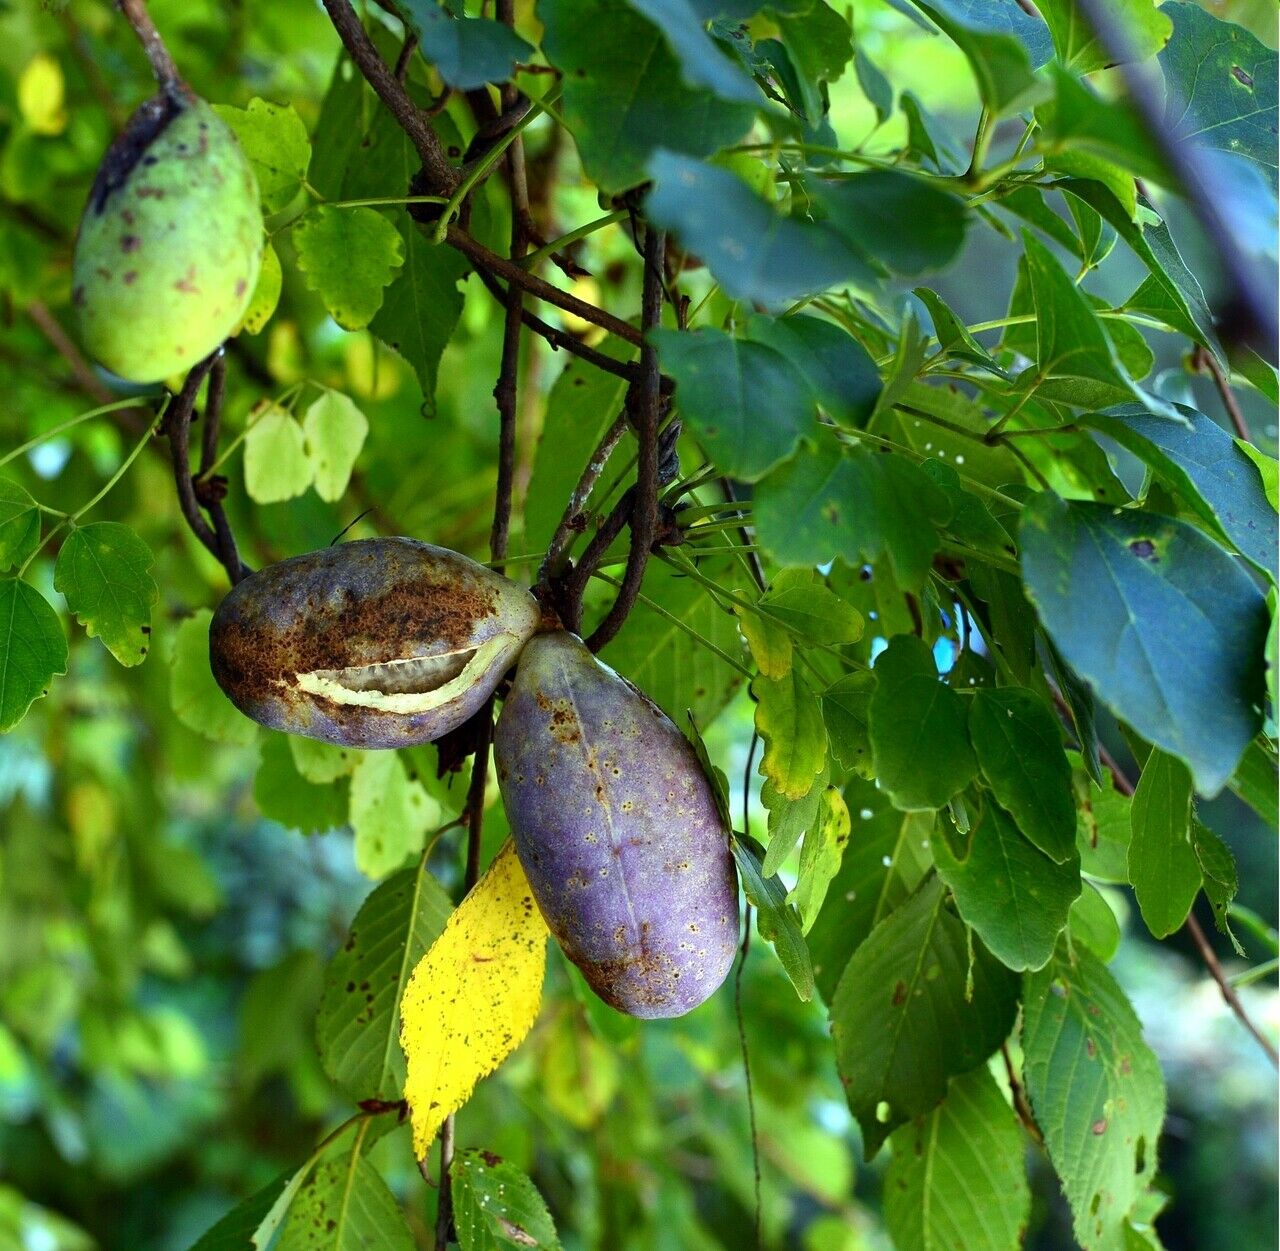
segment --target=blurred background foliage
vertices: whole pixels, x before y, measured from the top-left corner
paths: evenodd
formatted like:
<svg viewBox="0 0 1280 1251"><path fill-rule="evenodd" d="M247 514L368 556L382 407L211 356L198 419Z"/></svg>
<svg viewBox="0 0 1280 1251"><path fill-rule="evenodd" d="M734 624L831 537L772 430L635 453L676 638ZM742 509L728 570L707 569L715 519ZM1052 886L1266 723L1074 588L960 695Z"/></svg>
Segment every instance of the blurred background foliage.
<svg viewBox="0 0 1280 1251"><path fill-rule="evenodd" d="M268 739L243 723L215 744L173 712L167 664L120 669L96 642L73 631L70 673L0 745L0 1251L181 1251L230 1206L300 1160L345 1112L317 1060L312 1034L324 968L372 883L356 871L349 829L304 835L265 816L253 787L261 756L288 768ZM687 1251L750 1245L753 1205L752 1160L733 997L723 992L687 1018L642 1028L598 1011L553 946L546 1000L534 1033L496 1078L482 1083L460 1122L461 1143L492 1149L530 1171L558 1218L565 1247ZM366 333L343 334L288 264L282 307L259 338L241 337L233 355L226 427L239 430L255 402L307 377L349 393L369 417L370 434L346 499L330 505L311 492L283 504L249 505L233 460L230 515L255 564L321 546L368 509L352 533L406 533L483 558L492 500L500 310L476 282L467 283L461 326L446 351L430 408L411 370ZM116 124L151 90L147 67L127 27L103 0L7 0L0 14L0 445L13 447L75 416L100 397L59 351L67 304L67 250L90 180ZM1271 1246L1276 1225L1276 1075L1230 1015L1182 937L1157 945L1129 919L1115 972L1136 1006L1170 1085L1161 1184L1174 1198L1160 1231L1171 1251ZM742 981L760 1131L764 1228L769 1241L810 1251L871 1251L888 1245L878 1207L885 1158L867 1166L835 1072L821 1005L797 1003L768 948L756 945ZM336 64L337 38L314 0L153 0L152 13L189 80L207 99L244 106L254 95L293 104L314 137L316 168L341 171L355 157L348 128L324 129L319 111ZM165 457L146 452L98 514L134 526L156 553L155 655L170 656L189 613L217 602L224 575L182 526ZM915 92L962 151L978 114L970 75L954 44L922 31L889 4L864 0L853 11L856 42L898 88ZM100 420L48 441L6 468L44 501L69 510L91 497L133 443L127 421ZM936 288L966 322L999 315L1007 307L1017 254L977 229ZM1209 809L1240 862L1241 903L1276 925L1276 839L1229 794ZM525 365L517 487L557 475L556 458L538 459L538 434L564 360L539 345ZM639 293L629 240L604 229L585 246L595 294L610 308L635 307ZM596 215L595 194L537 124L528 133L531 164L559 162L551 212L565 228ZM425 1242L434 1206L398 1127L372 1153ZM725 690L708 736L713 756L741 780L753 716L745 692ZM1047 1165L1035 1158L1030 1248L1070 1247L1070 1222ZM1214 412L1213 390L1157 335L1156 390ZM849 142L876 129L875 111L849 71L832 87L831 124ZM1270 0L1205 3L1274 46L1276 7ZM413 759L443 822L461 810L465 779L437 782L432 748ZM640 611L613 648L637 667L661 622ZM1091 288L1118 299L1144 276L1137 260L1117 256ZM616 382L571 374L561 387L586 387L585 409L608 421ZM454 897L462 880L457 842L446 834L430 866ZM1262 447L1275 452L1275 414L1255 395L1246 411ZM531 512L511 550L536 551L556 518ZM1243 991L1256 1018L1275 1027L1276 990L1262 982ZM1205 273L1192 224L1174 220L1193 272ZM875 135L887 150L904 141L906 122L898 112ZM506 832L496 803L486 825L490 851ZM501 197L481 200L500 236ZM33 575L51 596L47 561Z"/></svg>

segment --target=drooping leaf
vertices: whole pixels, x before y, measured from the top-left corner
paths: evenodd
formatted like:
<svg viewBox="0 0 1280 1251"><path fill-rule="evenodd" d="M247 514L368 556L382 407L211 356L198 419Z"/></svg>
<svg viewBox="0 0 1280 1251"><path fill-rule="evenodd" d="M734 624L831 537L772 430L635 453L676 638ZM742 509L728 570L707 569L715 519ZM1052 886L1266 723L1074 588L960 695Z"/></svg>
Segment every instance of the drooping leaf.
<svg viewBox="0 0 1280 1251"><path fill-rule="evenodd" d="M1012 1027L1016 1011L1018 979L974 941L972 967L964 924L947 910L942 883L934 876L880 923L853 955L841 977L830 1008L837 1064L851 1109L861 1125L868 1159L872 1157L896 1127L933 1110L946 1094L947 1079L977 1067L1000 1045Z"/></svg>
<svg viewBox="0 0 1280 1251"><path fill-rule="evenodd" d="M832 754L842 766L864 776L871 776L872 757L869 729L870 701L876 685L876 677L873 672L856 671L839 678L822 694L822 708Z"/></svg>
<svg viewBox="0 0 1280 1251"><path fill-rule="evenodd" d="M761 786L761 802L768 812L768 848L763 858L762 873L766 878L776 875L800 841L801 837L814 826L818 818L821 799L830 779L830 769L824 766L815 777L808 791L798 799L791 799L781 793L767 777Z"/></svg>
<svg viewBox="0 0 1280 1251"><path fill-rule="evenodd" d="M212 616L211 610L201 609L181 623L175 632L170 667L170 704L175 714L182 723L204 737L216 742L243 745L253 742L257 734L257 726L233 706L215 682L209 664L209 626Z"/></svg>
<svg viewBox="0 0 1280 1251"><path fill-rule="evenodd" d="M1056 717L1042 698L1026 688L981 688L971 701L968 724L971 740L984 776L1002 806L1008 810L1027 839L1059 864L1074 857L1076 820L1070 766L1062 746L1062 738Z"/></svg>
<svg viewBox="0 0 1280 1251"><path fill-rule="evenodd" d="M794 905L787 902L787 888L775 877L765 878L762 869L764 849L750 836L734 834L729 841L747 901L757 909L757 927L761 936L773 944L779 961L801 1000L808 1001L812 996L814 987L813 972L798 913Z"/></svg>
<svg viewBox="0 0 1280 1251"><path fill-rule="evenodd" d="M869 705L869 728L876 778L898 808L905 810L938 809L973 779L979 767L968 734L964 701L953 689L942 682L932 652L922 640L909 635L896 636L877 659L874 671L877 683ZM921 762L928 760L928 769L921 768Z"/></svg>
<svg viewBox="0 0 1280 1251"><path fill-rule="evenodd" d="M893 112L895 95L894 88L884 74L866 54L860 45L854 48L854 67L859 84L864 94L875 110L878 123L883 124Z"/></svg>
<svg viewBox="0 0 1280 1251"><path fill-rule="evenodd" d="M1131 809L1132 833L1128 853L1128 878L1133 885L1144 920L1154 937L1165 938L1183 925L1201 885L1202 875L1191 837L1192 778L1184 763L1162 751L1153 750L1145 763L1134 794Z"/></svg>
<svg viewBox="0 0 1280 1251"><path fill-rule="evenodd" d="M856 778L845 787L846 806L850 814L851 834L839 872L830 886L822 909L807 938L813 958L816 983L825 1001L830 1003L838 981L853 952L860 946L872 929L916 889L932 865L931 845L935 822L934 813L903 813L893 808L884 794L870 782Z"/></svg>
<svg viewBox="0 0 1280 1251"><path fill-rule="evenodd" d="M264 247L261 267L256 285L242 319L241 328L248 333L254 335L260 333L277 309L283 287L283 273L278 254L273 244L269 242Z"/></svg>
<svg viewBox="0 0 1280 1251"><path fill-rule="evenodd" d="M825 764L827 747L826 730L816 695L798 669L794 668L780 680L759 676L752 682L751 691L756 700L755 725L766 745L759 769L785 798L798 799L809 792L813 779Z"/></svg>
<svg viewBox="0 0 1280 1251"><path fill-rule="evenodd" d="M1110 962L1119 948L1121 936L1119 923L1113 910L1096 886L1086 880L1082 884L1081 894L1072 905L1069 920L1069 932L1072 943L1081 943L1091 951L1104 963Z"/></svg>
<svg viewBox="0 0 1280 1251"><path fill-rule="evenodd" d="M406 18L408 26L419 37L419 48L424 58L433 65L446 83L461 91L481 88L487 83L501 83L511 77L515 63L530 59L534 48L503 23L487 18L449 15L435 0L396 0L397 6Z"/></svg>
<svg viewBox="0 0 1280 1251"><path fill-rule="evenodd" d="M1109 772L1105 773L1103 786L1097 786L1081 768L1072 773L1077 805L1077 846L1080 852L1083 872L1099 881L1118 884L1128 883L1128 849L1131 838L1131 798L1113 787Z"/></svg>
<svg viewBox="0 0 1280 1251"><path fill-rule="evenodd" d="M682 79L679 65L660 29L623 0L542 0L537 13L544 24L543 48L551 62L565 73L565 86L560 105L565 122L576 140L585 170L605 192L618 192L643 181L653 152L660 147L696 157L707 155L740 138L751 125L752 111L743 104L723 102L708 90L691 88Z"/></svg>
<svg viewBox="0 0 1280 1251"><path fill-rule="evenodd" d="M330 783L352 772L360 756L359 751L314 739L290 735L287 739L297 772L308 781L319 784Z"/></svg>
<svg viewBox="0 0 1280 1251"><path fill-rule="evenodd" d="M349 397L339 392L327 390L308 407L302 423L307 455L314 468L314 486L321 499L332 502L341 499L346 489L353 469L368 432L368 420Z"/></svg>
<svg viewBox="0 0 1280 1251"><path fill-rule="evenodd" d="M960 915L981 937L988 949L1007 967L1018 970L1040 968L1051 958L1059 935L1067 925L1069 912L1081 889L1078 854L1059 864L1030 843L998 804L986 803L977 826L971 831L964 859L957 858L946 839L939 839L933 851L940 875L953 892Z"/></svg>
<svg viewBox="0 0 1280 1251"><path fill-rule="evenodd" d="M1139 457L1202 518L1231 541L1239 551L1264 570L1275 570L1278 535L1276 511L1270 504L1255 466L1227 432L1205 414L1180 404L1175 407L1187 425L1154 416L1139 404L1127 404L1084 416L1082 421L1112 438Z"/></svg>
<svg viewBox="0 0 1280 1251"><path fill-rule="evenodd" d="M945 523L951 513L947 497L913 464L902 456L846 452L824 434L812 450L796 456L767 475L756 491L756 523L760 542L782 566L813 566L838 558L853 564L886 559L903 590L918 590L927 578L940 541L935 528Z"/></svg>
<svg viewBox="0 0 1280 1251"><path fill-rule="evenodd" d="M793 453L800 439L814 430L814 403L803 377L783 355L762 343L741 339L711 328L688 333L664 330L652 332L664 370L676 380L679 411L703 442L708 454L720 468L739 480L754 481Z"/></svg>
<svg viewBox="0 0 1280 1251"><path fill-rule="evenodd" d="M467 271L467 263L455 249L431 243L426 234L403 212L395 216L404 251L405 266L386 291L381 305L369 323L370 331L407 361L413 369L422 389L427 413L434 412L438 366L445 347L455 329L462 310L463 298L457 284Z"/></svg>
<svg viewBox="0 0 1280 1251"><path fill-rule="evenodd" d="M1124 1222L1156 1170L1157 1147L1164 1115L1164 1085L1158 1061L1142 1037L1141 1026L1129 1002L1103 965L1089 952L1078 946L1072 959L1063 948L1045 968L1027 976L1024 989L1022 1042L1025 1082L1038 1125L1072 1211L1075 1236L1086 1251L1120 1251L1124 1246Z"/></svg>
<svg viewBox="0 0 1280 1251"><path fill-rule="evenodd" d="M286 1172L229 1211L203 1234L191 1247L189 1251L265 1251L285 1217L293 1195L304 1179L299 1172Z"/></svg>
<svg viewBox="0 0 1280 1251"><path fill-rule="evenodd" d="M306 440L301 425L289 412L272 403L258 416L252 419L245 436L244 470L246 492L258 503L275 503L294 498L306 491L314 480L315 464L307 455Z"/></svg>
<svg viewBox="0 0 1280 1251"><path fill-rule="evenodd" d="M492 1071L518 1046L534 1023L541 997L548 929L535 903L511 841L507 842L413 971L401 1002L401 1042L408 1062L404 1095L410 1106L416 1155L422 1159L447 1115L465 1103L477 1081Z"/></svg>
<svg viewBox="0 0 1280 1251"><path fill-rule="evenodd" d="M1021 1126L989 1071L981 1067L951 1080L942 1104L927 1116L897 1130L890 1139L893 1156L885 1177L884 1220L898 1251L935 1251L962 1247L967 1251L1017 1251L1021 1246L1030 1206Z"/></svg>
<svg viewBox="0 0 1280 1251"><path fill-rule="evenodd" d="M33 701L47 694L52 677L66 672L67 654L66 638L57 614L40 593L27 583L11 577L0 580L0 665L0 732L8 731L24 717Z"/></svg>
<svg viewBox="0 0 1280 1251"><path fill-rule="evenodd" d="M361 756L353 773L350 792L350 821L354 834L355 865L368 877L378 879L401 867L407 858L420 850L427 831L439 819L439 805L418 781L410 778L399 755L391 751L371 751Z"/></svg>
<svg viewBox="0 0 1280 1251"><path fill-rule="evenodd" d="M820 793L816 817L806 834L802 849L796 885L789 896L796 906L801 918L803 931L808 932L819 912L831 881L837 873L851 832L850 816L841 792L837 788L828 786Z"/></svg>
<svg viewBox="0 0 1280 1251"><path fill-rule="evenodd" d="M401 998L411 973L444 928L452 907L447 895L423 865L397 873L377 887L364 902L351 925L348 938L326 968L323 997L316 1021L316 1040L324 1070L354 1101L398 1099L405 1085L405 1064L400 1042Z"/></svg>
<svg viewBox="0 0 1280 1251"><path fill-rule="evenodd" d="M684 81L693 89L707 89L723 99L753 105L761 103L761 90L721 49L705 28L703 16L694 0L629 0L630 4L662 31L671 51L679 60Z"/></svg>
<svg viewBox="0 0 1280 1251"><path fill-rule="evenodd" d="M864 624L861 614L851 605L836 594L810 570L787 569L780 571L758 602L760 611L781 623L803 641L814 644L839 645L857 642L863 635Z"/></svg>
<svg viewBox="0 0 1280 1251"><path fill-rule="evenodd" d="M1230 940L1237 954L1243 958L1247 955L1230 927L1228 910L1239 889L1238 872L1234 856L1225 841L1201 822L1193 817L1192 826L1192 841L1203 879L1203 889L1214 916L1216 928Z"/></svg>
<svg viewBox="0 0 1280 1251"><path fill-rule="evenodd" d="M455 1161L450 1174L455 1226L461 1251L502 1251L507 1247L538 1248L542 1251L559 1251L560 1243L545 1202L531 1180L515 1166L487 1152L472 1149L461 1153Z"/></svg>
<svg viewBox="0 0 1280 1251"><path fill-rule="evenodd" d="M281 106L254 96L244 109L224 104L214 104L214 110L233 130L257 177L264 213L276 213L287 207L302 188L311 159L311 146L303 120L291 105Z"/></svg>
<svg viewBox="0 0 1280 1251"><path fill-rule="evenodd" d="M1048 633L1073 669L1093 686L1095 694L1144 738L1187 762L1201 794L1215 795L1231 776L1246 746L1260 727L1263 675L1263 644L1268 624L1265 599L1248 575L1223 549L1195 528L1171 518L1062 499L1045 492L1023 510L1020 530L1022 567L1027 590Z"/></svg>
<svg viewBox="0 0 1280 1251"><path fill-rule="evenodd" d="M868 280L874 275L869 265L832 226L784 217L730 172L669 150L659 150L648 163L648 174L656 182L645 207L654 221L672 230L686 250L697 255L731 296L773 305L850 280Z"/></svg>
<svg viewBox="0 0 1280 1251"><path fill-rule="evenodd" d="M120 523L104 522L75 527L62 545L54 568L54 587L66 597L68 608L85 627L90 637L99 637L115 658L126 667L141 664L150 650L151 610L160 593L150 571L155 560L148 545L130 528Z"/></svg>
<svg viewBox="0 0 1280 1251"><path fill-rule="evenodd" d="M405 254L400 234L390 220L373 208L338 209L322 205L310 208L292 228L292 238L297 251L297 262L310 287L317 292L331 316L344 330L359 330L368 325L383 303L384 291L402 265Z"/></svg>

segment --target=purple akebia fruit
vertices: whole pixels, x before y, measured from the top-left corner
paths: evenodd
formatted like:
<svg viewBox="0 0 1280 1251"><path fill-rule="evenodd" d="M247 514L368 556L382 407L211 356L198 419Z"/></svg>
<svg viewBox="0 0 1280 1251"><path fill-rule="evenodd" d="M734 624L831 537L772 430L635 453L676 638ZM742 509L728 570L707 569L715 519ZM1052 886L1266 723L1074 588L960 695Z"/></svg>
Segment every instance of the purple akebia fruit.
<svg viewBox="0 0 1280 1251"><path fill-rule="evenodd" d="M211 667L217 682L241 712L269 727L356 748L397 748L433 741L463 723L483 705L541 622L541 609L527 590L460 554L411 539L395 537L353 541L276 563L246 578L232 589L214 614L210 630Z"/></svg>
<svg viewBox="0 0 1280 1251"><path fill-rule="evenodd" d="M499 785L518 854L548 927L598 995L617 1010L641 1018L678 1017L703 1002L722 984L733 962L738 936L737 880L726 826L696 752L671 720L639 690L595 658L577 636L558 632L539 634L526 644L496 727L494 743Z"/></svg>

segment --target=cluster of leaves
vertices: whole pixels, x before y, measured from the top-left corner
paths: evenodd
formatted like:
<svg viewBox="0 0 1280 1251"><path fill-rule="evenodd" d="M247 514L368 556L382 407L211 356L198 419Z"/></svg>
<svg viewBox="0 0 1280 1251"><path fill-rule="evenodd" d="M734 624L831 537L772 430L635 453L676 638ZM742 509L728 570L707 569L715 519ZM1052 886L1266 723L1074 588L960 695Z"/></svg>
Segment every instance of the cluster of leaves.
<svg viewBox="0 0 1280 1251"><path fill-rule="evenodd" d="M748 899L800 999L826 1005L839 1075L869 1159L889 1143L883 1215L897 1246L1018 1247L1030 1215L1024 1125L1056 1170L1081 1247L1157 1247L1155 1174L1166 1097L1159 1067L1108 964L1121 942L1113 892L1130 886L1152 936L1177 932L1202 892L1225 934L1238 884L1233 854L1196 806L1228 788L1274 824L1276 462L1198 409L1186 379L1155 372L1155 349L1185 346L1228 384L1277 402L1276 371L1248 346L1220 341L1213 309L1174 240L1180 202L1159 148L1103 74L1109 56L1072 0L1045 0L1036 19L1014 1L893 0L894 17L964 66L981 112L966 153L915 91L898 91L844 17L822 0L543 0L512 29L453 5L403 0L368 20L386 62L416 38L404 82L447 154L464 162L478 131L464 93L512 77L535 103L520 125L544 189L536 223L575 226L534 255L567 254L563 286L625 314L638 303L632 215L670 232L667 321L652 336L680 420L683 475L666 496L680 535L652 557L637 608L603 655L677 719L709 730L736 699L749 699L762 751L764 845L741 828L733 843ZM250 380L231 392L225 424L235 430L207 474L244 452L227 506L261 558L326 542L363 509L431 540L478 548L497 331L467 257L445 243L451 223L504 253L512 207L482 148L469 202L409 193L422 164L413 144L344 56L320 98L219 105L258 173L271 249L237 349ZM165 675L172 724L229 748L260 749L252 793L262 815L305 833L350 826L359 870L379 880L323 976L316 1037L324 1074L358 1112L309 1156L216 1224L197 1247L414 1245L399 1203L369 1156L410 1098L420 1155L445 1115L510 1048L537 1016L543 937L494 928L506 913L456 908L427 865L459 801L435 775L435 752L358 753L259 732L225 703L207 667L208 601L220 583L212 561L173 574L173 510L148 523L180 611ZM66 513L43 503L28 451L134 409L105 404L85 414L41 407L0 486L0 639L0 728L13 728L68 664L57 599L125 666L146 656L159 589L139 523L79 520L152 470L151 420ZM1164 74L1169 128L1210 158L1245 233L1275 212L1275 53L1187 0L1112 5L1140 55ZM51 214L50 169L87 182L106 118L71 126L47 57L26 70L24 126L7 140L0 177L31 247L0 264L5 291L39 320L67 305L57 272L74 224ZM625 397L626 379L575 358L547 390L516 536L536 560ZM513 1163L468 1150L450 1173L455 1232L463 1248L559 1245L543 1199ZM621 1097L614 1046L634 1043L634 1029L593 1004L553 1019L554 1116L585 1130ZM984 230L1014 274L1008 300L973 324L921 278L950 268ZM623 363L635 345L543 306L560 331ZM1142 771L1131 797L1099 742L1112 717ZM407 467L404 447L424 447L418 415L391 402L404 391L453 433ZM633 478L629 469L601 479L582 507L588 530ZM709 1234L663 1176L658 1189L686 1243ZM837 95L855 83L870 136L850 147ZM183 69L215 79L211 53L194 37ZM587 598L590 615L609 589L608 559ZM485 845L496 851L506 830L492 810ZM761 1020L803 1008L748 1002Z"/></svg>

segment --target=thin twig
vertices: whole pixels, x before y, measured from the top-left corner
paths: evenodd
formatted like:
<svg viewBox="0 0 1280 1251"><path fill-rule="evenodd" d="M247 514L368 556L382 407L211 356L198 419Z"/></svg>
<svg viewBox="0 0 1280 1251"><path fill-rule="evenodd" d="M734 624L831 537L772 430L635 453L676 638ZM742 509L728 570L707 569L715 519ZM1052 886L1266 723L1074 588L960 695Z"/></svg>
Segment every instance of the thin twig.
<svg viewBox="0 0 1280 1251"><path fill-rule="evenodd" d="M1198 369L1206 369L1210 372L1225 408L1238 436L1245 441L1252 443L1253 439L1228 379L1215 357L1201 346L1197 346L1192 356L1192 365Z"/></svg>
<svg viewBox="0 0 1280 1251"><path fill-rule="evenodd" d="M762 1219L762 1174L760 1160L760 1149L748 1042L745 1027L742 984L745 967L750 949L752 914L752 906L747 902L744 912L744 930L734 984L734 1003L744 1074L753 1162L755 1243L757 1250L761 1247ZM743 807L742 820L744 833L749 835L749 800L751 771L760 736L753 731L743 777Z"/></svg>
<svg viewBox="0 0 1280 1251"><path fill-rule="evenodd" d="M446 1251L449 1239L448 1233L452 1220L452 1207L450 1183L450 1171L454 1153L455 1115L449 1114L443 1123L440 1134L441 1154L439 1189L437 1200L437 1218L435 1230L435 1251Z"/></svg>
<svg viewBox="0 0 1280 1251"><path fill-rule="evenodd" d="M596 572L608 549L621 533L632 510L633 490L629 487L602 523L566 579L560 610L566 628L577 633L580 627L582 598L588 581Z"/></svg>
<svg viewBox="0 0 1280 1251"><path fill-rule="evenodd" d="M572 492L539 570L538 581L557 575L575 536L575 519L579 517L611 456L628 428L627 414L624 410L607 429L597 445Z"/></svg>
<svg viewBox="0 0 1280 1251"><path fill-rule="evenodd" d="M1274 1044L1263 1035L1248 1015L1235 989L1230 983L1198 921L1193 913L1188 915L1185 927L1197 948L1212 978L1217 984L1225 1002L1240 1022L1264 1050L1273 1064L1280 1067L1280 1057Z"/></svg>
<svg viewBox="0 0 1280 1251"><path fill-rule="evenodd" d="M659 458L658 437L661 405L660 372L657 350L647 336L648 331L660 324L664 291L663 270L666 234L650 223L646 228L644 248L644 282L642 298L642 329L646 334L641 353L641 380L632 409L639 446L637 474L630 520L631 538L623 586L606 616L587 641L588 647L596 653L616 636L634 605L640 588L657 527L657 501L659 486Z"/></svg>
<svg viewBox="0 0 1280 1251"><path fill-rule="evenodd" d="M432 193L449 195L459 182L459 173L448 161L441 143L421 110L382 59L348 0L323 0L324 6L334 27L356 66L411 141L430 181Z"/></svg>
<svg viewBox="0 0 1280 1251"><path fill-rule="evenodd" d="M148 12L145 0L117 0L119 9L134 31L143 47L158 83L164 91L169 92L182 86L182 80L176 65Z"/></svg>

